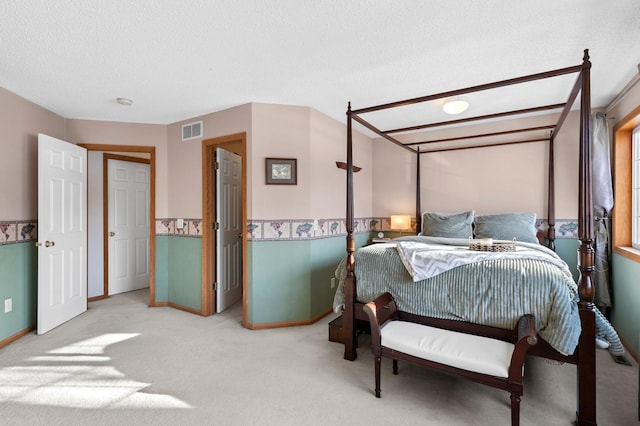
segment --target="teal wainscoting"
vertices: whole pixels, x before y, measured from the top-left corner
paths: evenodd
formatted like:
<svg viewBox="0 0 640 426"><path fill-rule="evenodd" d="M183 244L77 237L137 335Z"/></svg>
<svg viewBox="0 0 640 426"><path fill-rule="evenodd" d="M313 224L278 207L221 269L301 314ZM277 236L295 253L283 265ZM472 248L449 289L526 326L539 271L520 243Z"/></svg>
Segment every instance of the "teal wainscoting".
<svg viewBox="0 0 640 426"><path fill-rule="evenodd" d="M37 292L37 249L33 243L17 243L0 246L0 342L24 330L36 326ZM12 311L4 314L4 300L12 298Z"/></svg>
<svg viewBox="0 0 640 426"><path fill-rule="evenodd" d="M247 313L247 321L252 324L292 322L310 319L309 299L310 295L309 283L311 275L310 256L312 240L298 240L296 241L270 241L248 242L248 275L248 296Z"/></svg>
<svg viewBox="0 0 640 426"><path fill-rule="evenodd" d="M279 241L248 241L248 271L247 320L250 325L273 324L309 321L332 309L333 296L336 290L331 288L331 279L337 265L346 252L345 245L346 241L344 236L311 240ZM355 235L356 247L364 245L370 237L367 233Z"/></svg>
<svg viewBox="0 0 640 426"><path fill-rule="evenodd" d="M611 313L611 321L618 332L628 345L637 353L640 351L639 343L640 331L640 278L640 264L627 258L617 254L613 254L611 267L612 273L612 278L613 306Z"/></svg>
<svg viewBox="0 0 640 426"><path fill-rule="evenodd" d="M556 253L568 264L569 268L573 275L575 283L579 278L579 271L577 265L578 255L579 241L575 239L555 239L556 249Z"/></svg>
<svg viewBox="0 0 640 426"><path fill-rule="evenodd" d="M201 311L202 291L202 239L198 238L174 236L162 237L167 239L167 258L166 262L167 268L167 296L168 302Z"/></svg>
<svg viewBox="0 0 640 426"><path fill-rule="evenodd" d="M159 235L156 235L155 240L155 302L160 303L169 301L168 291L169 285L169 271L168 266L170 241L172 237Z"/></svg>
<svg viewBox="0 0 640 426"><path fill-rule="evenodd" d="M344 236L343 238L331 238L316 240L311 246L311 261L310 304L310 317L313 318L317 317L332 307L335 292L335 288L331 288L331 280L334 276L336 267L340 260L346 253L346 240Z"/></svg>

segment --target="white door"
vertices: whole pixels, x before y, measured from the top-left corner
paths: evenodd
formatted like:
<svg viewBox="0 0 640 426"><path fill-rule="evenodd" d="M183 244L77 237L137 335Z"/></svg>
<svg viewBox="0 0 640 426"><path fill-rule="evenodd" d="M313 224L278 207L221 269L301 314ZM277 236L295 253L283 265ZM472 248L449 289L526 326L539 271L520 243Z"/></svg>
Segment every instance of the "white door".
<svg viewBox="0 0 640 426"><path fill-rule="evenodd" d="M241 156L220 148L216 148L216 161L218 165L216 172L216 220L218 224L216 235L216 312L221 312L240 300L242 296L242 172Z"/></svg>
<svg viewBox="0 0 640 426"><path fill-rule="evenodd" d="M87 174L86 167L87 153L85 149L40 133L38 139L38 276L37 333L41 335L87 310L87 305L87 259L86 194Z"/></svg>
<svg viewBox="0 0 640 426"><path fill-rule="evenodd" d="M108 291L110 295L149 287L150 278L149 263L149 239L150 165L143 163L108 159L107 165L108 181Z"/></svg>

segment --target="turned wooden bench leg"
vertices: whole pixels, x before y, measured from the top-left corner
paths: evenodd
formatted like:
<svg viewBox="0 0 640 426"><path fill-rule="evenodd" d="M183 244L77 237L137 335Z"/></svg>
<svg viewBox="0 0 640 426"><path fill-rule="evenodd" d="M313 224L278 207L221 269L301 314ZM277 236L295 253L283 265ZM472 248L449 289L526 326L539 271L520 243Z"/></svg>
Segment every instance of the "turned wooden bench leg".
<svg viewBox="0 0 640 426"><path fill-rule="evenodd" d="M374 361L375 369L375 396L380 399L380 380L381 360L381 356L374 356L375 362Z"/></svg>
<svg viewBox="0 0 640 426"><path fill-rule="evenodd" d="M512 426L519 426L520 412L520 403L521 399L519 395L511 393L511 422Z"/></svg>

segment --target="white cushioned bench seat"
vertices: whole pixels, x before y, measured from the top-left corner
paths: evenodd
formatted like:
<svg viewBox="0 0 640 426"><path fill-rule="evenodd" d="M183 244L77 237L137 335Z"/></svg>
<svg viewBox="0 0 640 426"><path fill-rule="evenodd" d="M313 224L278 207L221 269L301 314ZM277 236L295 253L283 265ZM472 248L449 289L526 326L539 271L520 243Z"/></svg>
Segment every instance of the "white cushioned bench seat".
<svg viewBox="0 0 640 426"><path fill-rule="evenodd" d="M375 396L379 399L381 394L380 381L381 361L383 357L393 359L393 373L398 375L398 360L406 361L418 366L440 370L453 374L458 374L470 380L508 391L510 395L511 417L512 426L519 426L520 403L523 392L522 373L527 352L530 347L537 344L537 334L535 328L535 318L528 314L521 316L511 333L507 330L459 321L422 317L399 311L391 293L384 293L365 305L363 309L368 316L371 329L371 347L374 358L375 386Z"/></svg>
<svg viewBox="0 0 640 426"><path fill-rule="evenodd" d="M498 377L508 378L508 371L515 345L507 342L459 332L441 329L405 321L390 321L380 329L381 341L382 346L414 356L465 370Z"/></svg>

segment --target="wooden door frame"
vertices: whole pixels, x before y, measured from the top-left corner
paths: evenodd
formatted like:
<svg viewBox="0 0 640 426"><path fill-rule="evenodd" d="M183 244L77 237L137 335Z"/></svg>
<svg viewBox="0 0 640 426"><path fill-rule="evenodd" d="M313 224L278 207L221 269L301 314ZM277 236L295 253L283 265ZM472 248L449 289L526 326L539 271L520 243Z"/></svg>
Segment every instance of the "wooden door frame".
<svg viewBox="0 0 640 426"><path fill-rule="evenodd" d="M247 222L247 162L246 133L243 132L202 141L202 198L203 216L202 235L203 239L202 248L202 300L201 315L206 316L215 314L215 294L212 284L215 280L215 233L211 227L215 219L215 191L216 185L215 172L212 166L215 150L232 144L240 147L239 151L234 148L233 152L241 156L242 172L242 188L241 192L242 202L242 274L242 323L246 328L247 320L247 234L244 230Z"/></svg>
<svg viewBox="0 0 640 426"><path fill-rule="evenodd" d="M156 168L156 147L150 146L116 145L108 144L77 144L90 151L141 153L149 154L150 176L150 191L149 214L150 223L149 250L150 289L149 304L150 307L163 306L167 304L157 304L155 300L155 256L156 252L155 241L155 216ZM92 298L88 301L96 300L108 297L106 293L101 297ZM108 267L108 262L103 265L105 271L105 275ZM106 243L107 233L103 237ZM107 281L102 284L107 286ZM103 222L107 220L103 216ZM105 193L102 197L106 197Z"/></svg>
<svg viewBox="0 0 640 426"><path fill-rule="evenodd" d="M103 275L103 298L107 298L109 295L108 291L109 289L109 244L108 239L109 227L108 218L109 214L108 191L108 160L116 160L128 162L141 163L150 165L150 159L138 157L134 157L104 152L103 155L103 256L104 260ZM153 225L150 230L150 239L151 237L151 232L156 232ZM149 209L151 204L151 198L150 196L149 205ZM150 272L151 274L151 268L149 265ZM149 184L151 187L151 182Z"/></svg>

